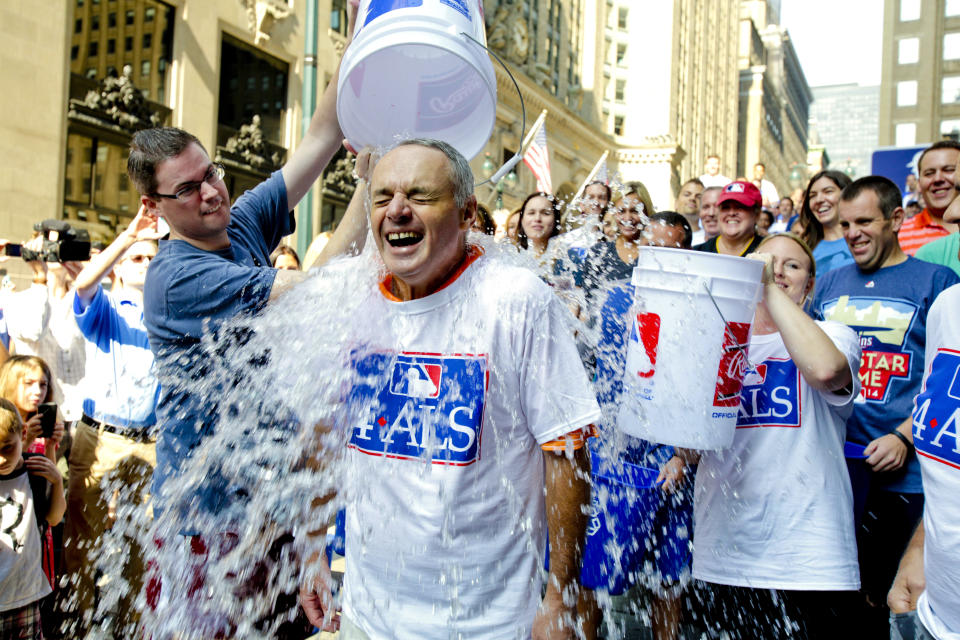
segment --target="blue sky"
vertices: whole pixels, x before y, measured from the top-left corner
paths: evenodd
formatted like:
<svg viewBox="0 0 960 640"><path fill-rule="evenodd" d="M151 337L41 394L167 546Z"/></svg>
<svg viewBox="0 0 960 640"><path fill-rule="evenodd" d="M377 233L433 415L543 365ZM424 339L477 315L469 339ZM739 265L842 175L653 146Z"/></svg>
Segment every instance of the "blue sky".
<svg viewBox="0 0 960 640"><path fill-rule="evenodd" d="M879 85L881 74L884 0L781 0L780 24L788 28L809 85L813 87L832 84L853 83L864 85Z"/></svg>

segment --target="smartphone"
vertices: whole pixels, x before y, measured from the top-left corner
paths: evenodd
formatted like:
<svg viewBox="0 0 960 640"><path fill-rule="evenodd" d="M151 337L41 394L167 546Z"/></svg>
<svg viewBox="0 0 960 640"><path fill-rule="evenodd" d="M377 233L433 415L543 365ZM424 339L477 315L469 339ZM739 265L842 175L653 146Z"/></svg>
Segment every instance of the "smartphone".
<svg viewBox="0 0 960 640"><path fill-rule="evenodd" d="M7 244L4 248L4 255L14 257L21 257L21 250L22 246L19 244Z"/></svg>
<svg viewBox="0 0 960 640"><path fill-rule="evenodd" d="M41 403L38 408L38 412L41 416L41 438L52 438L53 436L57 415L57 403Z"/></svg>

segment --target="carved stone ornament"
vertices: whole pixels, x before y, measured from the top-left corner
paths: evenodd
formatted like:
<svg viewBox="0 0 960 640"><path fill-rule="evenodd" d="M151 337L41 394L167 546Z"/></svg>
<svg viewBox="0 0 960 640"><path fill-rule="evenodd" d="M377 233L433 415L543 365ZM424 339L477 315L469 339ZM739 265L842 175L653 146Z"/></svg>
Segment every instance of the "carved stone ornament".
<svg viewBox="0 0 960 640"><path fill-rule="evenodd" d="M230 137L225 146L227 151L238 156L251 167L262 170L265 166L274 167L279 166L283 159L277 151L271 152L263 137L259 115L254 115L250 124L242 125L237 135Z"/></svg>
<svg viewBox="0 0 960 640"><path fill-rule="evenodd" d="M347 200L352 197L356 187L357 180L355 174L355 157L350 154L336 160L334 164L323 176L323 187L324 191L340 195Z"/></svg>
<svg viewBox="0 0 960 640"><path fill-rule="evenodd" d="M488 46L515 64L524 65L529 57L530 49L528 30L526 23L522 18L524 7L527 3L514 0L502 0L493 15L488 26Z"/></svg>
<svg viewBox="0 0 960 640"><path fill-rule="evenodd" d="M254 35L254 41L256 45L260 46L270 39L270 34L276 23L285 19L292 14L292 9L287 0L241 0L247 14L249 28Z"/></svg>
<svg viewBox="0 0 960 640"><path fill-rule="evenodd" d="M82 103L90 109L98 112L121 127L132 131L149 127L158 126L161 122L160 116L152 110L141 91L137 89L132 80L132 69L130 65L125 65L121 76L109 76L102 79L97 90L89 90Z"/></svg>

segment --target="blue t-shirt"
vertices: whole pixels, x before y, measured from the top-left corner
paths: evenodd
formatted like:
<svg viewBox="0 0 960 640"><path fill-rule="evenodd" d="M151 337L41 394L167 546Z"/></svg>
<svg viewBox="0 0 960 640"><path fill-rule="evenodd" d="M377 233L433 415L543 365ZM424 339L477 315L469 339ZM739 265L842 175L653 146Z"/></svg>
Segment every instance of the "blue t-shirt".
<svg viewBox="0 0 960 640"><path fill-rule="evenodd" d="M158 416L157 465L153 478L153 493L162 503L165 493L162 485L181 474L183 463L213 430L219 412L217 383L230 376L212 376L212 370L223 360L219 352L231 341L243 341L243 336L220 336L218 330L222 323L241 314L258 312L267 303L276 274L269 257L284 236L296 230L293 214L288 207L286 187L281 172L277 171L261 184L239 197L231 209L231 219L227 231L231 245L224 250L205 251L181 240L161 241L157 257L150 263L144 288L144 316L151 348L155 355L161 388ZM230 503L232 497L243 491L229 485L216 467L211 467L201 487L190 498L192 508L215 513ZM199 341L204 334L214 334L214 347L209 348ZM202 380L211 384L200 397L193 391ZM227 384L240 384L243 372Z"/></svg>
<svg viewBox="0 0 960 640"><path fill-rule="evenodd" d="M841 238L834 240L824 240L820 242L812 252L816 263L816 271L818 276L822 276L833 269L855 263L845 238Z"/></svg>
<svg viewBox="0 0 960 640"><path fill-rule="evenodd" d="M908 257L904 263L863 274L855 264L833 270L818 281L811 311L816 318L844 323L857 331L863 349L859 375L862 383L861 397L856 400L853 413L847 423L847 440L863 444L889 433L911 415L915 395L919 392L924 369L925 329L928 310L939 293L960 280L950 269ZM906 493L922 493L920 470L916 456L911 456L902 470L875 475L885 490Z"/></svg>
<svg viewBox="0 0 960 640"><path fill-rule="evenodd" d="M83 413L95 419L114 426L140 428L151 427L157 423L156 410L159 394L159 385L154 368L154 361L143 320L143 310L140 303L107 293L99 285L94 296L88 305L84 305L79 296L74 295L73 308L77 324L86 341L87 392L83 402Z"/></svg>

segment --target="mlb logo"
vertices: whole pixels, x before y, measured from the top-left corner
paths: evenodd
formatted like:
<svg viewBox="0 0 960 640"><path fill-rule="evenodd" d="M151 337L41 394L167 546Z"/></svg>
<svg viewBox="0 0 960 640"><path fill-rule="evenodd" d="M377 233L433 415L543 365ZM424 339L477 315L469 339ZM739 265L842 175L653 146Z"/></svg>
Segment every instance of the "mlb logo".
<svg viewBox="0 0 960 640"><path fill-rule="evenodd" d="M744 387L761 385L766 381L767 373L767 365L763 363L757 365L755 369L748 369L745 375L742 383Z"/></svg>
<svg viewBox="0 0 960 640"><path fill-rule="evenodd" d="M743 193L745 189L743 184L739 182L734 182L727 185L725 189L725 193Z"/></svg>
<svg viewBox="0 0 960 640"><path fill-rule="evenodd" d="M390 392L395 395L416 398L435 398L439 396L442 380L442 365L426 363L416 361L402 360L398 358L393 367L390 386Z"/></svg>
<svg viewBox="0 0 960 640"><path fill-rule="evenodd" d="M658 350L661 319L659 315L654 313L637 314L631 333L631 342L628 349L627 358L627 364L628 370L641 378L650 378L655 374Z"/></svg>

